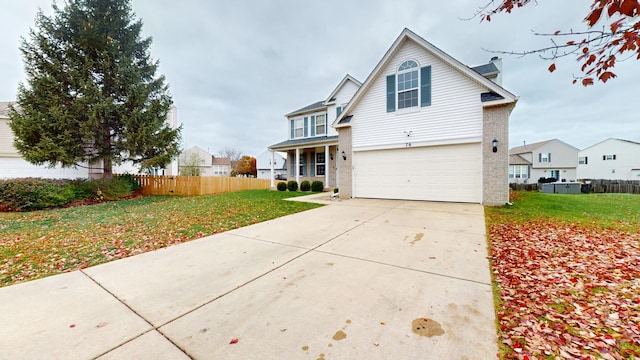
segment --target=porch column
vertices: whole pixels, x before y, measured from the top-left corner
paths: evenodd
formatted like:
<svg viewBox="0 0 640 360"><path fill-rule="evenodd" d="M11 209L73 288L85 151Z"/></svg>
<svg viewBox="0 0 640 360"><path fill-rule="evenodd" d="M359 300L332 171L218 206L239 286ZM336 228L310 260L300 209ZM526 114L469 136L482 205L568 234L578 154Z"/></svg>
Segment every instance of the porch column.
<svg viewBox="0 0 640 360"><path fill-rule="evenodd" d="M336 146L335 151L336 151L335 156L335 166L336 178L336 182L335 187L338 188L339 188L339 161L340 163L339 156L339 148L340 147Z"/></svg>
<svg viewBox="0 0 640 360"><path fill-rule="evenodd" d="M274 174L274 158L275 160L274 154L275 154L273 150L271 152L271 158L270 165L271 163L270 170L270 187L273 188L275 187Z"/></svg>
<svg viewBox="0 0 640 360"><path fill-rule="evenodd" d="M325 188L329 186L329 181L330 165L329 167L330 162L329 145L325 145L325 179L324 186Z"/></svg>
<svg viewBox="0 0 640 360"><path fill-rule="evenodd" d="M295 175L296 181L299 185L300 181L300 149L298 148L296 148L295 159Z"/></svg>

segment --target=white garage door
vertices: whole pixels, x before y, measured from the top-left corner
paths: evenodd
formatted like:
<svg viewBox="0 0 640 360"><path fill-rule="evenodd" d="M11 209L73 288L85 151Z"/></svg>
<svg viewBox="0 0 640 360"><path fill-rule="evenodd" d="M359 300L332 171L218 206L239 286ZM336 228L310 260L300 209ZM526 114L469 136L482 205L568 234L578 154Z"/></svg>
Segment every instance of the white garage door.
<svg viewBox="0 0 640 360"><path fill-rule="evenodd" d="M461 202L481 203L481 148L479 143L466 144L369 151L354 152L353 192L354 197Z"/></svg>

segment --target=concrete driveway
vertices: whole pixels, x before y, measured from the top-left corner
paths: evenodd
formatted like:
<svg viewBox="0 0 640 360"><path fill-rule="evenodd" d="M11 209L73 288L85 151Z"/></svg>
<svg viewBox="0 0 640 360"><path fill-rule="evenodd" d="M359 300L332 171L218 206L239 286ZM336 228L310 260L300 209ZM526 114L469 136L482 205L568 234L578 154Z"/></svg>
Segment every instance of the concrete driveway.
<svg viewBox="0 0 640 360"><path fill-rule="evenodd" d="M488 264L483 209L480 205L359 199L330 201L325 194L318 202L328 202L327 206L94 267L0 289L0 359L416 359L493 359L497 353L492 292Z"/></svg>

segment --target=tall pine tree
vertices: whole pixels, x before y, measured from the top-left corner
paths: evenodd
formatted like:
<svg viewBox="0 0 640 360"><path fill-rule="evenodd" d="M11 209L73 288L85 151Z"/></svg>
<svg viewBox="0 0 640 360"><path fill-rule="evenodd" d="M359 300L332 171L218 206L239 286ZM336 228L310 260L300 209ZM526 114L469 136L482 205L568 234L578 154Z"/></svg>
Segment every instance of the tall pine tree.
<svg viewBox="0 0 640 360"><path fill-rule="evenodd" d="M180 128L172 128L164 121L173 103L163 76L156 76L158 63L150 58L151 38L141 38L142 21L136 19L129 0L67 0L63 7L53 6L54 14L49 18L39 11L36 18L36 29L31 29L28 39L22 38L20 49L24 60L27 84L19 84L17 96L17 107L10 109L10 124L15 136L15 147L27 161L40 165L70 167L79 166L83 163L102 164L105 179L112 177L112 165L130 161L140 165L142 169L164 167L179 154Z"/></svg>

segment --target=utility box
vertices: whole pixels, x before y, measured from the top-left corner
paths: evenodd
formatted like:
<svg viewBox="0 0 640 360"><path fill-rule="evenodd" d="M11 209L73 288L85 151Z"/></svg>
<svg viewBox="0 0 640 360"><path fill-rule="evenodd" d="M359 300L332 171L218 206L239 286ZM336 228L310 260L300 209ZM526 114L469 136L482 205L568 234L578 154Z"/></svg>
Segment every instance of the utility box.
<svg viewBox="0 0 640 360"><path fill-rule="evenodd" d="M543 183L541 189L543 193L555 193L555 184L553 183Z"/></svg>
<svg viewBox="0 0 640 360"><path fill-rule="evenodd" d="M542 188L541 189L543 193L569 194L580 194L582 186L578 183L557 182L555 183L547 183L541 184Z"/></svg>
<svg viewBox="0 0 640 360"><path fill-rule="evenodd" d="M562 194L580 194L581 192L581 184L579 183L555 183L555 190L554 188L555 193Z"/></svg>

